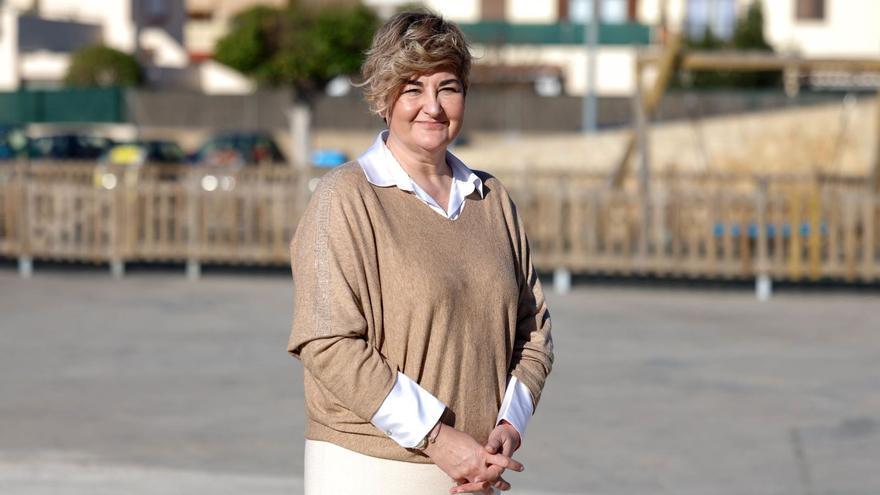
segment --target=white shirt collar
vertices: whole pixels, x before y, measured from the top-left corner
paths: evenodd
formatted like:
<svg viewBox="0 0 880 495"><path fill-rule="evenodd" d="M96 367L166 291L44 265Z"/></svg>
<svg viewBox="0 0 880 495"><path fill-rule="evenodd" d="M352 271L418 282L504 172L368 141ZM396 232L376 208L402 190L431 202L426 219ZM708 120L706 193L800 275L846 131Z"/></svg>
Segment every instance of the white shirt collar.
<svg viewBox="0 0 880 495"><path fill-rule="evenodd" d="M412 180L387 147L385 143L388 135L388 130L383 130L377 137L372 146L357 159L370 183L380 187L386 187L395 186L402 190L414 192L416 187ZM476 189L483 198L483 187L482 180L458 158L450 152L446 151L446 161L452 171L454 181L458 182L458 186L463 186L462 192L465 197Z"/></svg>

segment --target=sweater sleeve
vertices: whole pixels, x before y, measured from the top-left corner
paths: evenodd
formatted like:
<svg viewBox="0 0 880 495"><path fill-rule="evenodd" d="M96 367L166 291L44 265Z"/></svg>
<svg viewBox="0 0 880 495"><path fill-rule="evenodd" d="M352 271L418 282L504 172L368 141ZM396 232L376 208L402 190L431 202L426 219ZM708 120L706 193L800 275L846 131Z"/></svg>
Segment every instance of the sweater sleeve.
<svg viewBox="0 0 880 495"><path fill-rule="evenodd" d="M348 191L339 191L345 180L341 170L335 170L325 176L312 198L291 243L291 262L294 285L294 317L287 351L301 360L306 370L347 408L365 421L370 421L395 383L396 371L367 338L369 297L365 263L369 258L370 230Z"/></svg>
<svg viewBox="0 0 880 495"><path fill-rule="evenodd" d="M521 220L517 214L515 205L512 209L515 219L515 241L517 245L519 274L519 291L516 334L511 365L511 374L527 387L531 394L534 406L536 409L547 377L551 371L554 358L550 316L538 276L532 264L528 240Z"/></svg>

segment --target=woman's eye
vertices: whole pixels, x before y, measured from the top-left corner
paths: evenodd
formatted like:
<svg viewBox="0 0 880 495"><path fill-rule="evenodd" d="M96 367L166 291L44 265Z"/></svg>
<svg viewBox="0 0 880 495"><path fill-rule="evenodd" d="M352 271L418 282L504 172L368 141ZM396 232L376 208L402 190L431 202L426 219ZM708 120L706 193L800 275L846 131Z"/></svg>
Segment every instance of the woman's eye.
<svg viewBox="0 0 880 495"><path fill-rule="evenodd" d="M411 88L403 91L404 94L415 94L419 92L420 90L417 88Z"/></svg>

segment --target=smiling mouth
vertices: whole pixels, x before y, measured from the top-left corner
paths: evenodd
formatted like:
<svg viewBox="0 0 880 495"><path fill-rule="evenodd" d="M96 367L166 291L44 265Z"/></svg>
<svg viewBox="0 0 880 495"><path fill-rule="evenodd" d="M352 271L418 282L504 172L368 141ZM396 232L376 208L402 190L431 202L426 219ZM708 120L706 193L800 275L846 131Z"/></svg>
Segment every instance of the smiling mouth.
<svg viewBox="0 0 880 495"><path fill-rule="evenodd" d="M420 121L415 122L424 126L435 128L446 127L448 123L444 122L434 122Z"/></svg>

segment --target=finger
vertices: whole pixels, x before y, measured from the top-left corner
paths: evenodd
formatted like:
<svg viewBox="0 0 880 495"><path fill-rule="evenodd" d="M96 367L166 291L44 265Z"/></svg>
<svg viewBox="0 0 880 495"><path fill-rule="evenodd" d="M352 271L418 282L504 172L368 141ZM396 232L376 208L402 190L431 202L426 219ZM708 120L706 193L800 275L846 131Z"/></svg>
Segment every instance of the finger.
<svg viewBox="0 0 880 495"><path fill-rule="evenodd" d="M496 438L490 438L486 446L486 450L491 454L495 454L499 452L503 448L503 444L500 439Z"/></svg>
<svg viewBox="0 0 880 495"><path fill-rule="evenodd" d="M449 490L451 494L468 493L484 493L487 489L491 491L491 484L487 481L482 481L480 482L472 482L453 487Z"/></svg>
<svg viewBox="0 0 880 495"><path fill-rule="evenodd" d="M499 478L494 484L493 486L498 489L502 491L505 491L510 490L511 486L509 482L508 482L502 478Z"/></svg>
<svg viewBox="0 0 880 495"><path fill-rule="evenodd" d="M508 469L515 471L520 472L524 471L524 466L517 461L509 457L498 454L494 454L487 457L486 461L491 464L493 464L503 468Z"/></svg>
<svg viewBox="0 0 880 495"><path fill-rule="evenodd" d="M513 446L513 442L509 441L505 441L499 450L492 453L500 453L507 457L512 457L512 455L516 450Z"/></svg>

